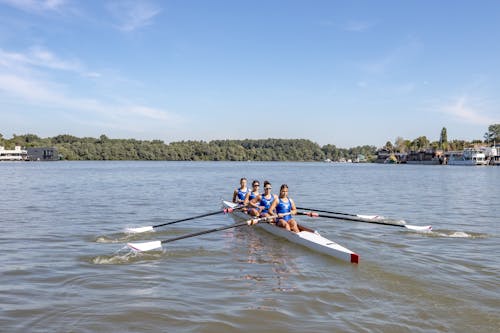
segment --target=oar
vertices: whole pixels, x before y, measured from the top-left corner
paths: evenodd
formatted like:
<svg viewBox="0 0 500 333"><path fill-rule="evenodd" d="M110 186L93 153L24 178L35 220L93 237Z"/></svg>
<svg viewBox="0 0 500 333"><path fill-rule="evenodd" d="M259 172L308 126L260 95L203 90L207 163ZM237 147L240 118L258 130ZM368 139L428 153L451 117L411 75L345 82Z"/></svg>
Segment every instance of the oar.
<svg viewBox="0 0 500 333"><path fill-rule="evenodd" d="M146 242L140 243L128 243L127 246L136 251L148 251L161 248L163 244L179 240L193 237L214 232L220 231L228 229L251 225L258 223L260 221L267 220L277 217L275 216L269 216L267 217L258 218L254 219L250 219L246 221L230 225L207 230L189 234L168 239L159 241Z"/></svg>
<svg viewBox="0 0 500 333"><path fill-rule="evenodd" d="M352 221L359 222L371 223L385 225L401 227L408 228L406 229L417 231L428 231L432 230L432 226L428 225L429 226L422 226L408 225L403 221L398 223L396 222L392 223L382 220L367 219L350 217L346 216L335 216L320 214L311 211L309 212L299 212L298 210L297 214L302 215L313 217L320 217Z"/></svg>
<svg viewBox="0 0 500 333"><path fill-rule="evenodd" d="M297 207L297 209L307 210L325 213L332 214L336 215L349 216L357 217L367 219L372 219L385 220L386 218L382 216L378 215L361 215L345 213L340 212L328 211L316 209L309 208Z"/></svg>
<svg viewBox="0 0 500 333"><path fill-rule="evenodd" d="M229 213L233 211L235 209L240 209L244 207L245 206L238 206L234 208L225 208L225 209L207 213L200 215L185 218L152 226L148 226L135 228L128 228L127 227L126 232L133 233L140 233L144 232L153 231L155 227L156 228L164 226L178 223L195 219L214 215L224 213Z"/></svg>

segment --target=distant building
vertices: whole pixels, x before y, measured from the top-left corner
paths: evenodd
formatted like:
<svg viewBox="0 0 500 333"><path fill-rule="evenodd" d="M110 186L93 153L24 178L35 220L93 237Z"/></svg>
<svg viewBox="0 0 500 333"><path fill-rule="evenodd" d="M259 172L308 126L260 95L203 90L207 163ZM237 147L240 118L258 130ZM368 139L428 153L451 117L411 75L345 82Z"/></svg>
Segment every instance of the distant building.
<svg viewBox="0 0 500 333"><path fill-rule="evenodd" d="M394 152L392 152L386 148L382 148L382 149L377 150L377 159L374 161L377 163L385 163L383 164L394 163L398 164L401 163L406 163L406 153Z"/></svg>
<svg viewBox="0 0 500 333"><path fill-rule="evenodd" d="M4 149L4 146L0 146L0 161L23 161L27 159L27 151L22 149L21 150L21 146L15 146L15 150L8 150Z"/></svg>
<svg viewBox="0 0 500 333"><path fill-rule="evenodd" d="M444 163L445 157L443 151L439 150L431 149L426 149L428 150L412 151L408 154L406 159L406 163L411 164L436 165Z"/></svg>
<svg viewBox="0 0 500 333"><path fill-rule="evenodd" d="M355 160L352 161L355 163L362 163L367 162L366 156L362 154L358 154Z"/></svg>
<svg viewBox="0 0 500 333"><path fill-rule="evenodd" d="M33 161L56 161L60 159L59 156L57 148L53 147L42 147L38 148L27 148L27 154L28 160Z"/></svg>

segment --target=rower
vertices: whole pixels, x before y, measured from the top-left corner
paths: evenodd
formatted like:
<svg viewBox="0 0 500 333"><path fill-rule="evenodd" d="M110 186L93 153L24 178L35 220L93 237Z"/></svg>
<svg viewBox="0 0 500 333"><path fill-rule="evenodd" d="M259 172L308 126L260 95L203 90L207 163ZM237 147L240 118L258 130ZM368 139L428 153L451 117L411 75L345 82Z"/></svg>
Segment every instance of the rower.
<svg viewBox="0 0 500 333"><path fill-rule="evenodd" d="M251 205L257 205L257 212L252 213L252 211L249 211L252 215L256 213L254 216L266 217L272 215L269 210L269 209L274 201L277 200L277 195L271 193L272 187L271 183L267 179L264 183L264 193L259 195L250 202Z"/></svg>
<svg viewBox="0 0 500 333"><path fill-rule="evenodd" d="M247 179L245 178L241 178L240 181L240 187L234 190L233 196L233 200L232 201L239 204L244 204L246 195L249 191L247 187Z"/></svg>
<svg viewBox="0 0 500 333"><path fill-rule="evenodd" d="M268 211L273 212L275 209L278 216L276 223L276 225L297 233L300 231L297 222L293 219L292 215L296 215L297 211L294 201L288 197L288 185L284 184L280 186L280 192L278 200L274 200Z"/></svg>
<svg viewBox="0 0 500 333"><path fill-rule="evenodd" d="M246 206L250 206L248 209L248 213L252 216L259 216L259 208L257 203L253 202L254 199L260 195L259 190L260 184L258 180L253 180L252 185L252 190L247 192L244 202L245 207Z"/></svg>

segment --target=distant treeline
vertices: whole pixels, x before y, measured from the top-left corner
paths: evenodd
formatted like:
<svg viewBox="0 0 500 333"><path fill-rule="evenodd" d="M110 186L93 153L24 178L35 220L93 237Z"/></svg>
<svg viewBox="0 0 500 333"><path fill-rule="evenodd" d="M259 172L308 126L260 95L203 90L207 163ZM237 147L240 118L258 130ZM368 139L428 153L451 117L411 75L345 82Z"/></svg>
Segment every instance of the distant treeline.
<svg viewBox="0 0 500 333"><path fill-rule="evenodd" d="M186 141L174 142L167 144L160 140L149 141L130 139L110 139L106 135L102 135L98 138L85 137L81 138L66 134L48 138L41 138L35 134L15 135L10 139L5 139L0 133L0 145L11 149L16 145L27 147L56 147L64 160L160 160L183 161L321 161L328 159L335 161L342 159L356 159L361 153L368 161L376 158L376 146L361 146L348 149L338 148L334 145L329 144L322 147L312 141L304 139L260 139L197 141Z"/></svg>

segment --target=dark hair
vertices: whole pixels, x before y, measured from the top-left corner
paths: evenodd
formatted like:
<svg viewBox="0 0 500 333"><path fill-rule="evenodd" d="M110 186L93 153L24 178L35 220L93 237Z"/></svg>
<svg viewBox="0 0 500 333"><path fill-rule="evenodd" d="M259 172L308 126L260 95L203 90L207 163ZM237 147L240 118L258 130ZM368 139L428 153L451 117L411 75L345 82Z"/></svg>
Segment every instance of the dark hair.
<svg viewBox="0 0 500 333"><path fill-rule="evenodd" d="M280 188L280 191L284 189L285 188L289 189L288 188L288 185L286 184L282 184Z"/></svg>
<svg viewBox="0 0 500 333"><path fill-rule="evenodd" d="M264 183L264 187L267 185L271 185L271 183L267 180L265 180Z"/></svg>
<svg viewBox="0 0 500 333"><path fill-rule="evenodd" d="M257 180L253 180L252 185L259 184L260 186L260 182Z"/></svg>
<svg viewBox="0 0 500 333"><path fill-rule="evenodd" d="M240 179L240 182L244 180L246 181L248 180L244 177Z"/></svg>

